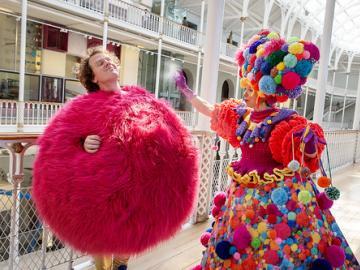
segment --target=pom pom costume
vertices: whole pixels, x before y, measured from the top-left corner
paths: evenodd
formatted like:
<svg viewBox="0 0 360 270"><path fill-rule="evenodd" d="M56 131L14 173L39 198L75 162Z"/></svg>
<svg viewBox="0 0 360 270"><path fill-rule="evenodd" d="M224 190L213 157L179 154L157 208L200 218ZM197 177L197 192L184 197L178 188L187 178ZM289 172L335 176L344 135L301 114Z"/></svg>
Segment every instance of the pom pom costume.
<svg viewBox="0 0 360 270"><path fill-rule="evenodd" d="M216 105L212 114L211 128L235 147L240 147L242 154L240 160L232 162L227 168L227 172L231 179L226 200L222 206L217 205L215 221L201 264L201 269L245 269L249 270L264 269L359 269L359 265L343 235L339 229L329 209L339 194L337 189L331 186L331 180L326 177L320 158L326 144L323 131L319 125L309 122L292 110L273 107L263 111L253 111L240 105L238 100L230 100ZM319 52L314 44L295 39L287 42L276 33L264 30L252 38L246 46L241 49L237 56L240 72L242 87L250 86L261 97L266 99L275 99L279 102L298 96L301 92L301 85L306 79L313 65L319 58ZM326 187L325 192L320 192L310 177L311 173L315 172L320 168L323 174L319 182L322 187ZM304 154L312 152L312 148L317 153L313 156Z"/></svg>
<svg viewBox="0 0 360 270"><path fill-rule="evenodd" d="M145 90L137 87L124 87L121 92L99 91L81 96L66 104L62 110L52 119L39 142L39 152L35 161L33 194L37 209L42 218L59 238L78 250L92 254L124 254L133 255L145 250L174 235L189 216L197 193L197 151L193 143L191 135L183 125L180 119L164 101L158 100ZM98 134L101 138L101 146L95 154L89 154L83 150L83 139L89 134Z"/></svg>

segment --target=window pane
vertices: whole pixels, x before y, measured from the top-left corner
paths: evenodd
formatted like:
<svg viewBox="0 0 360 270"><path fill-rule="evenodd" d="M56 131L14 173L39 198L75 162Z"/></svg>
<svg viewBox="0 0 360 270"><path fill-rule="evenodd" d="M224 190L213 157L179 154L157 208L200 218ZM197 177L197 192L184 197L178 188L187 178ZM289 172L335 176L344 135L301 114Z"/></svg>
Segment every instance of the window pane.
<svg viewBox="0 0 360 270"><path fill-rule="evenodd" d="M26 75L25 78L25 83L24 100L37 101L39 100L39 91L40 77L35 75Z"/></svg>
<svg viewBox="0 0 360 270"><path fill-rule="evenodd" d="M0 98L3 99L18 99L19 80L19 76L17 73L7 72L0 71Z"/></svg>
<svg viewBox="0 0 360 270"><path fill-rule="evenodd" d="M65 85L65 102L66 102L72 98L73 98L76 96L86 93L86 91L79 81L66 80Z"/></svg>
<svg viewBox="0 0 360 270"><path fill-rule="evenodd" d="M42 84L41 101L50 102L55 102L59 103L62 102L62 87L63 81L61 78L43 77L42 80Z"/></svg>
<svg viewBox="0 0 360 270"><path fill-rule="evenodd" d="M0 68L11 70L15 70L16 56L16 41L19 43L20 39L16 39L16 32L19 31L19 25L15 18L16 17L0 14L0 23L1 27L0 32Z"/></svg>

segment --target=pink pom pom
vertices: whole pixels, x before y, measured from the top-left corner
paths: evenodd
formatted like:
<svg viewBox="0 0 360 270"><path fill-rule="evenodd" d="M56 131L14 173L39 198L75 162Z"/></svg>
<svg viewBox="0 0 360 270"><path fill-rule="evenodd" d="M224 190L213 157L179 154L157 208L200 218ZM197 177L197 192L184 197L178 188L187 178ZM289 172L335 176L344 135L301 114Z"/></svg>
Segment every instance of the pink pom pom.
<svg viewBox="0 0 360 270"><path fill-rule="evenodd" d="M310 57L310 52L306 50L304 50L303 55L304 59L309 59Z"/></svg>
<svg viewBox="0 0 360 270"><path fill-rule="evenodd" d="M326 248L325 257L330 263L333 267L340 267L344 264L345 260L345 254L343 249L336 245L332 245Z"/></svg>
<svg viewBox="0 0 360 270"><path fill-rule="evenodd" d="M235 59L239 66L243 65L245 61L245 59L243 55L243 51L241 50L237 52L235 58Z"/></svg>
<svg viewBox="0 0 360 270"><path fill-rule="evenodd" d="M307 77L300 77L300 84L303 85L306 83L307 79Z"/></svg>
<svg viewBox="0 0 360 270"><path fill-rule="evenodd" d="M282 79L282 83L283 87L287 90L291 90L293 89L300 84L300 77L297 73L293 72L289 72L284 75L283 75Z"/></svg>
<svg viewBox="0 0 360 270"><path fill-rule="evenodd" d="M325 210L330 209L332 207L333 203L333 201L327 197L325 193L324 192L322 192L318 194L317 193L316 197L318 204L320 208L320 209Z"/></svg>
<svg viewBox="0 0 360 270"><path fill-rule="evenodd" d="M226 200L226 193L224 192L220 192L216 194L214 198L214 202L215 206L219 207L220 208L225 204Z"/></svg>
<svg viewBox="0 0 360 270"><path fill-rule="evenodd" d="M237 253L234 253L233 257L235 260L239 260L241 257L240 253L236 252Z"/></svg>
<svg viewBox="0 0 360 270"><path fill-rule="evenodd" d="M209 232L205 232L201 235L200 240L201 244L205 247L209 246L208 245L208 243L211 237L211 234Z"/></svg>
<svg viewBox="0 0 360 270"><path fill-rule="evenodd" d="M310 58L312 58L316 61L318 61L320 57L320 53L318 47L314 44L310 42L309 42L305 44L304 45L304 50L308 51L310 54Z"/></svg>
<svg viewBox="0 0 360 270"><path fill-rule="evenodd" d="M236 229L234 233L233 240L233 244L239 249L244 249L250 245L251 241L251 235L247 229L245 225L242 225Z"/></svg>
<svg viewBox="0 0 360 270"><path fill-rule="evenodd" d="M216 218L219 214L221 210L220 208L215 205L215 207L214 205L211 211L211 212L214 218L215 217Z"/></svg>
<svg viewBox="0 0 360 270"><path fill-rule="evenodd" d="M279 238L283 239L287 239L291 234L291 232L290 228L287 224L283 223L278 223L280 224L276 224L275 227L276 234Z"/></svg>
<svg viewBox="0 0 360 270"><path fill-rule="evenodd" d="M202 266L200 265L198 265L194 267L193 266L192 270L202 270Z"/></svg>

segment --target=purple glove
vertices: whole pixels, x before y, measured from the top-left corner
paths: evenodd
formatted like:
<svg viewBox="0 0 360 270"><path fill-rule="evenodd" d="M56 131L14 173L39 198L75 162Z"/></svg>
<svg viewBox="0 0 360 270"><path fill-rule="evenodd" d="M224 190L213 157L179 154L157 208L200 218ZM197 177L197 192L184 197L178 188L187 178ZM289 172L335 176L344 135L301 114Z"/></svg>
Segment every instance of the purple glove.
<svg viewBox="0 0 360 270"><path fill-rule="evenodd" d="M301 137L301 141L305 143L305 153L309 154L313 154L316 153L317 147L318 143L326 145L326 141L324 139L320 138L313 132L311 128L310 127L307 134L305 134L306 132L307 127L304 128L294 133L294 137Z"/></svg>
<svg viewBox="0 0 360 270"><path fill-rule="evenodd" d="M188 86L186 82L186 79L183 73L183 71L177 71L175 75L174 74L174 79L177 87L182 94L189 100L190 100L196 96L196 95Z"/></svg>

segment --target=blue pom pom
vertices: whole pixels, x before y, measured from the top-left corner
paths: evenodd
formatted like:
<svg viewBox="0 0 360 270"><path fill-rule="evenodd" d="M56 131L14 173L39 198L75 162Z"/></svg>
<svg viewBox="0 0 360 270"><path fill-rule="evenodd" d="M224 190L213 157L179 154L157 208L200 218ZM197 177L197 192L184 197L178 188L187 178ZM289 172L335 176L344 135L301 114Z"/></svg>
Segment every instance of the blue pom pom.
<svg viewBox="0 0 360 270"><path fill-rule="evenodd" d="M297 63L297 59L295 55L291 54L287 54L284 58L283 60L286 67L291 68L295 67Z"/></svg>
<svg viewBox="0 0 360 270"><path fill-rule="evenodd" d="M209 228L205 231L211 233L212 233L213 228L212 230L212 228Z"/></svg>
<svg viewBox="0 0 360 270"><path fill-rule="evenodd" d="M271 76L265 75L264 77L263 75L259 82L259 89L266 94L274 94L276 91L277 84Z"/></svg>
<svg viewBox="0 0 360 270"><path fill-rule="evenodd" d="M246 48L244 52L243 53L243 54L245 58L249 57L249 48Z"/></svg>
<svg viewBox="0 0 360 270"><path fill-rule="evenodd" d="M266 61L262 63L261 66L260 71L261 69L262 74L267 75L269 75L272 67L271 66L268 62L267 63Z"/></svg>
<svg viewBox="0 0 360 270"><path fill-rule="evenodd" d="M313 65L311 61L306 60L302 60L298 62L295 67L295 72L301 77L307 77L310 73L313 67Z"/></svg>
<svg viewBox="0 0 360 270"><path fill-rule="evenodd" d="M264 57L258 57L255 61L254 65L254 69L258 69L257 70L261 69L261 66L264 61Z"/></svg>
<svg viewBox="0 0 360 270"><path fill-rule="evenodd" d="M315 260L312 264L310 268L310 270L331 270L333 269L331 265L328 261L324 259L319 259L319 258Z"/></svg>
<svg viewBox="0 0 360 270"><path fill-rule="evenodd" d="M231 246L229 250L229 254L232 255L236 253L237 252L237 248L235 246Z"/></svg>
<svg viewBox="0 0 360 270"><path fill-rule="evenodd" d="M278 205L283 205L288 201L288 197L287 193L284 188L276 188L271 194L271 198L274 203Z"/></svg>
<svg viewBox="0 0 360 270"><path fill-rule="evenodd" d="M224 260L225 260L231 257L230 250L231 246L230 242L226 241L220 241L216 246L216 247L215 251L218 256L219 257Z"/></svg>

